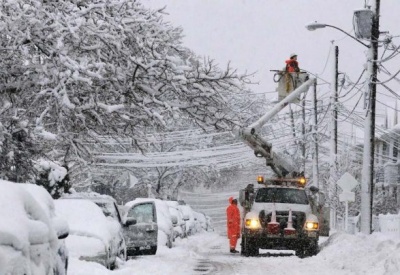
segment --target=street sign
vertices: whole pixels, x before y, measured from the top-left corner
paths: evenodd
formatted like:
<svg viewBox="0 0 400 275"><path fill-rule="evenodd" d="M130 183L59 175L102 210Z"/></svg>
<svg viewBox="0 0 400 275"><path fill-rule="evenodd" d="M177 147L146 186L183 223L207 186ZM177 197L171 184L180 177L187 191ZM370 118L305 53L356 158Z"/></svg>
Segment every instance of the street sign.
<svg viewBox="0 0 400 275"><path fill-rule="evenodd" d="M339 201L342 202L354 202L355 200L355 194L354 192L344 191L339 195Z"/></svg>
<svg viewBox="0 0 400 275"><path fill-rule="evenodd" d="M349 173L347 172L342 175L342 177L337 181L337 185L342 188L343 192L348 191L350 192L353 189L359 184L358 181Z"/></svg>
<svg viewBox="0 0 400 275"><path fill-rule="evenodd" d="M354 202L355 200L355 193L350 190L354 189L359 183L358 182L350 173L347 172L342 175L342 177L337 181L337 185L344 191L339 195L339 201L341 202L345 202L345 229L347 233L348 225L348 203L350 202Z"/></svg>

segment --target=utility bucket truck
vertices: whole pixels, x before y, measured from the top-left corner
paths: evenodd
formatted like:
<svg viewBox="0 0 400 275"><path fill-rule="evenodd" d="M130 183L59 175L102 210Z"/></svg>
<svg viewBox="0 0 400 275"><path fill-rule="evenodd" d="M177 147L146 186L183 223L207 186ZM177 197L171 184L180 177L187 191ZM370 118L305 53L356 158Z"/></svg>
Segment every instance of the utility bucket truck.
<svg viewBox="0 0 400 275"><path fill-rule="evenodd" d="M316 79L308 79L285 97L260 119L246 128L239 129L239 134L242 139L254 152L257 157L262 157L266 159L266 164L276 173L276 178L268 179L259 176L257 180L260 186L256 188L250 183L245 189L240 190L239 201L244 210L242 225L242 234L241 253L245 256L255 256L259 254L259 249L288 250L295 250L297 256L302 257L316 255L318 251L318 242L320 231L319 211L321 211L324 200L317 187L306 187L306 181L304 177L304 171L299 171L296 166L291 160L290 156L281 154L272 150L272 144L259 135L261 127L266 123L288 104L296 101L300 94L306 92Z"/></svg>

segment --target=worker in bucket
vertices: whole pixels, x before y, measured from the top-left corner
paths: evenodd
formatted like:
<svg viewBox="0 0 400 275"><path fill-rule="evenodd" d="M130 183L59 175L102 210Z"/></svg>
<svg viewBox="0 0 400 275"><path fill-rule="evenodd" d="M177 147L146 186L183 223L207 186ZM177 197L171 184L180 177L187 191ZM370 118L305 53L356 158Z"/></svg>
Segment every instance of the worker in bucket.
<svg viewBox="0 0 400 275"><path fill-rule="evenodd" d="M285 61L286 65L286 72L292 73L293 72L300 72L299 64L297 60L297 54L293 53L290 55L290 59L289 59Z"/></svg>
<svg viewBox="0 0 400 275"><path fill-rule="evenodd" d="M290 59L286 60L286 64L284 76L285 76L285 84L286 88L285 89L287 93L289 93L295 89L300 85L299 74L300 70L299 68L299 64L297 60L297 54L293 53L290 55Z"/></svg>
<svg viewBox="0 0 400 275"><path fill-rule="evenodd" d="M239 253L236 249L237 242L240 237L240 212L238 207L237 206L237 200L230 196L229 201L230 205L228 206L226 210L227 218L227 233L229 241L230 247L230 252L233 253Z"/></svg>

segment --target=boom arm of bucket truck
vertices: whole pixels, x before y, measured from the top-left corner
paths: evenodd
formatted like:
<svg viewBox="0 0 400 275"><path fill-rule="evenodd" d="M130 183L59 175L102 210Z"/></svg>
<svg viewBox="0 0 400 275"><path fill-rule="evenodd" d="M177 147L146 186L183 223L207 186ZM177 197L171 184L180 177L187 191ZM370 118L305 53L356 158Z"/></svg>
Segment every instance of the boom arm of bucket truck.
<svg viewBox="0 0 400 275"><path fill-rule="evenodd" d="M242 139L254 152L257 157L264 157L266 160L266 165L270 167L276 174L280 178L288 176L291 177L295 177L299 175L299 171L297 171L296 166L286 157L272 150L272 144L258 134L259 130L274 116L290 103L295 102L301 94L307 91L311 85L315 82L315 78L310 78L278 103L274 107L258 120L249 126L239 130L239 135Z"/></svg>

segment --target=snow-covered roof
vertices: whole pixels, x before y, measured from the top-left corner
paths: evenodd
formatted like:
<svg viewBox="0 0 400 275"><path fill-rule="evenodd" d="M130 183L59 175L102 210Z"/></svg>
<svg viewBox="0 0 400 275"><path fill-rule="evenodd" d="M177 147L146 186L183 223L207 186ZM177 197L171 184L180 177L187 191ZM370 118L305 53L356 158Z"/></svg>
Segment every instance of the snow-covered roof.
<svg viewBox="0 0 400 275"><path fill-rule="evenodd" d="M116 202L116 201L112 196L101 194L94 192L73 192L75 193L67 194L67 193L62 195L62 198L82 199L97 200L95 201L105 200L109 200Z"/></svg>

